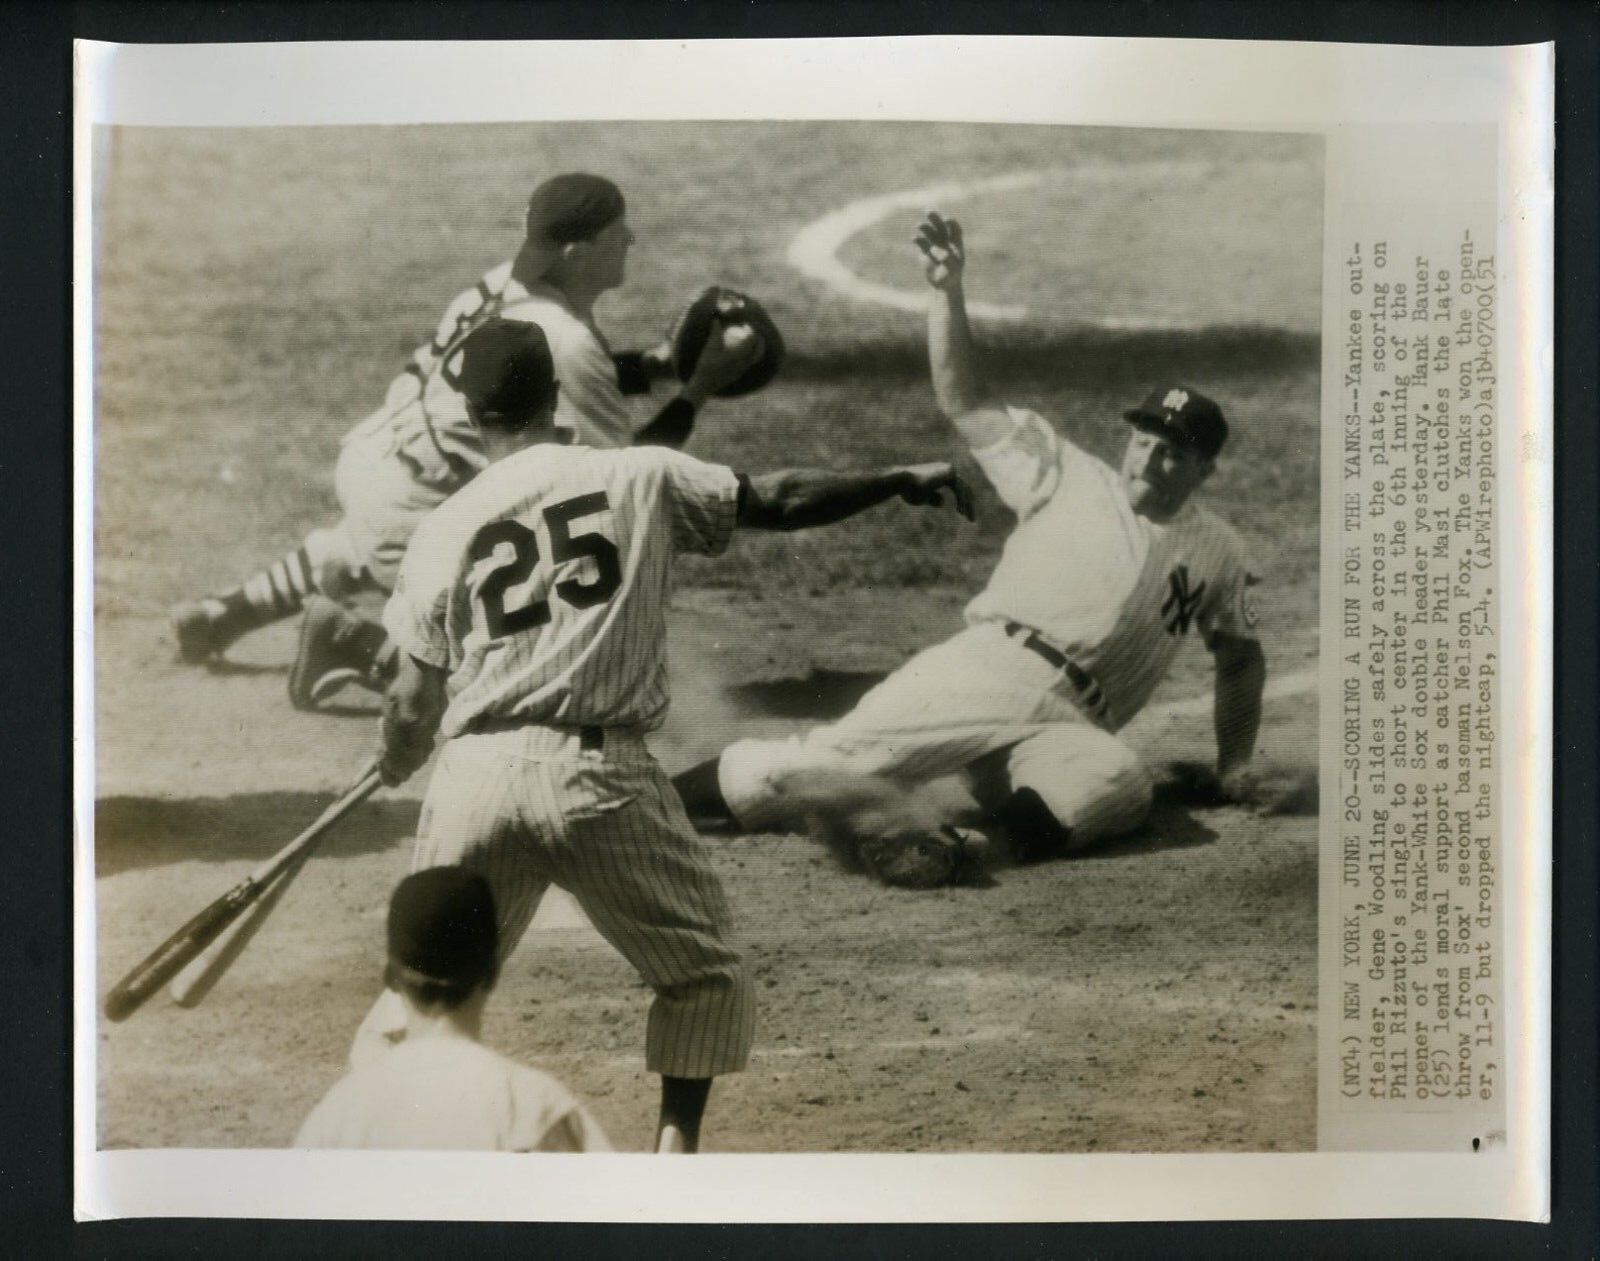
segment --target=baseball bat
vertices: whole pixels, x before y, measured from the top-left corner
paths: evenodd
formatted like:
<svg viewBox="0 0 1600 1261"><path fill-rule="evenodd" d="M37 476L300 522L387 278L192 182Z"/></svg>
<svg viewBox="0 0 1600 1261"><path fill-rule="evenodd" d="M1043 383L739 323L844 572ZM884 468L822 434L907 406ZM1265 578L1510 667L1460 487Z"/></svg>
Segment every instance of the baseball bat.
<svg viewBox="0 0 1600 1261"><path fill-rule="evenodd" d="M187 1008L196 1006L203 1001L252 939L306 865L312 851L307 849L269 884L252 905L236 919L208 946L181 970L168 987L169 995L177 1005Z"/></svg>
<svg viewBox="0 0 1600 1261"><path fill-rule="evenodd" d="M122 1021L135 1012L151 996L217 939L228 927L261 898L273 881L312 849L328 829L378 789L382 781L375 763L364 772L361 778L307 828L227 892L208 905L143 960L112 988L104 1003L104 1013L111 1021Z"/></svg>

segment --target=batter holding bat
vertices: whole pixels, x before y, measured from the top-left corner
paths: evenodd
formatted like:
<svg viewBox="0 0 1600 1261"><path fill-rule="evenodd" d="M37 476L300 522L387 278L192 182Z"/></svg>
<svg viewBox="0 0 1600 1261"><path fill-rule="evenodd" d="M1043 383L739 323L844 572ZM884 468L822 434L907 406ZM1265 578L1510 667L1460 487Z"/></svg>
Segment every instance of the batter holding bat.
<svg viewBox="0 0 1600 1261"><path fill-rule="evenodd" d="M604 177L572 172L544 181L529 198L524 245L515 258L492 269L449 304L431 340L419 347L390 386L383 405L344 437L334 480L343 516L336 526L313 530L299 546L234 589L175 606L170 613L181 661L198 664L216 658L243 634L309 609L288 687L292 704L309 709L347 682L382 684L394 664L380 628L345 611L336 602L363 590L389 591L411 533L426 514L483 470L488 459L480 434L468 415L459 385L459 350L474 328L495 317L539 324L547 337L562 387L554 424L578 444L612 449L634 443L682 446L691 434L697 413L713 395L735 389L742 393L774 373L782 349L757 303L755 320L773 335L748 343L736 356L698 359L667 403L640 429L624 395L647 393L655 381L680 374L671 340L648 351L613 354L594 317L598 298L625 282L628 252L635 239L620 189Z"/></svg>
<svg viewBox="0 0 1600 1261"><path fill-rule="evenodd" d="M1086 454L1035 412L1006 404L980 380L963 296L964 246L959 224L930 213L917 236L932 291L928 335L935 398L1017 521L985 590L968 605L964 631L911 659L837 722L789 740L742 740L675 781L692 815L731 818L751 831L789 824L809 777L872 776L903 787L961 771L1020 861L1067 853L1138 827L1152 803L1152 777L1138 754L1116 734L1143 708L1185 639L1197 634L1214 658L1216 759L1212 780L1225 799L1248 801L1266 667L1258 636L1253 573L1236 532L1191 498L1210 475L1229 432L1218 404L1184 384L1163 385L1124 415L1131 429L1119 469ZM915 872L902 863L898 883L934 885L959 869L959 837L909 837L928 858Z"/></svg>
<svg viewBox="0 0 1600 1261"><path fill-rule="evenodd" d="M972 512L967 490L947 463L905 466L860 473L796 470L747 477L661 446L605 450L556 444L556 385L548 342L535 325L492 319L469 335L461 349L459 387L482 436L490 466L419 525L407 551L383 620L400 651L398 673L386 693L379 770L386 784L400 784L424 764L439 732L446 738L421 814L414 868L457 865L485 876L497 906L499 959L516 947L549 884L567 889L600 932L655 991L646 1034L646 1067L663 1076L657 1150L695 1151L712 1079L745 1066L754 1033L755 1001L750 975L732 939L729 901L676 794L644 742L668 709L665 619L675 556L687 552L715 555L726 549L737 526L790 531L837 522L894 497L934 506L948 491L966 516ZM406 1040L405 1008L391 991L380 998L358 1032L350 1057L357 1069ZM734 349L713 338L702 357L730 356Z"/></svg>

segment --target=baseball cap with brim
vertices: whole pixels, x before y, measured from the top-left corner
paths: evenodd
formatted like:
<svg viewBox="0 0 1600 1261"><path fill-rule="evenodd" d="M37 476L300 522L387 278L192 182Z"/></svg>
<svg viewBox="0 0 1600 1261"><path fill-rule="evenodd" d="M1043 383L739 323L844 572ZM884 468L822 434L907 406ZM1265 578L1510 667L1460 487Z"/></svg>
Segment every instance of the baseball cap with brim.
<svg viewBox="0 0 1600 1261"><path fill-rule="evenodd" d="M448 984L468 985L491 973L496 959L498 931L492 890L482 876L459 867L436 867L409 874L393 892L387 922L388 958L413 979Z"/></svg>
<svg viewBox="0 0 1600 1261"><path fill-rule="evenodd" d="M518 420L551 405L556 387L552 353L543 330L536 324L493 317L469 334L461 345L456 370L457 385L464 399L479 411Z"/></svg>
<svg viewBox="0 0 1600 1261"><path fill-rule="evenodd" d="M561 256L563 247L571 243L590 240L626 213L626 201L619 188L605 177L579 172L570 172L552 177L538 186L530 197L525 219L525 239L516 262L516 275L522 279L543 279Z"/></svg>
<svg viewBox="0 0 1600 1261"><path fill-rule="evenodd" d="M1196 391L1181 385L1159 387L1150 393L1140 405L1123 413L1124 419L1136 428L1158 435L1176 444L1191 447L1207 458L1214 458L1226 443L1228 427L1220 407L1212 400Z"/></svg>

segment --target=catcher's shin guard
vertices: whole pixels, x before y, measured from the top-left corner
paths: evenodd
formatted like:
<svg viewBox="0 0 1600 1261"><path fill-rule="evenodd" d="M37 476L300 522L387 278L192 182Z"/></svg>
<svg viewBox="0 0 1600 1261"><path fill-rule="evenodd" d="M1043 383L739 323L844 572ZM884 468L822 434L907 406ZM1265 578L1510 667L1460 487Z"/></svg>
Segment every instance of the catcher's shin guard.
<svg viewBox="0 0 1600 1261"><path fill-rule="evenodd" d="M398 655L380 624L355 615L332 601L318 597L309 602L302 627L297 655L288 679L289 701L298 709L313 709L349 683L381 692L394 675Z"/></svg>
<svg viewBox="0 0 1600 1261"><path fill-rule="evenodd" d="M222 594L173 606L168 612L181 662L200 664L223 654L234 641L246 634L297 614L321 587L320 563L312 553L327 551L322 539L334 537L330 531L313 531L304 544L289 552L236 587Z"/></svg>

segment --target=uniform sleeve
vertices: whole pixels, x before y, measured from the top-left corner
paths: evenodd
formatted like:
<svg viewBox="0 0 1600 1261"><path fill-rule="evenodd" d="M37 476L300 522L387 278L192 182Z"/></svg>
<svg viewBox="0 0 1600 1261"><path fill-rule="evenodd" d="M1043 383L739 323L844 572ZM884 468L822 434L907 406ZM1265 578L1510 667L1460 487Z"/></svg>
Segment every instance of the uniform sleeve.
<svg viewBox="0 0 1600 1261"><path fill-rule="evenodd" d="M1062 487L1064 479L1071 479L1090 458L1073 444L1062 438L1045 418L1033 411L1007 405L1005 410L1012 422L1011 431L995 443L972 451L975 460L1002 500L1021 519L1026 519L1043 507Z"/></svg>
<svg viewBox="0 0 1600 1261"><path fill-rule="evenodd" d="M1207 600L1197 619L1207 648L1212 647L1218 634L1244 639L1258 639L1259 608L1258 604L1259 572L1235 534L1229 529L1223 537L1224 556L1212 598Z"/></svg>
<svg viewBox="0 0 1600 1261"><path fill-rule="evenodd" d="M581 1104L575 1104L545 1133L536 1150L547 1152L586 1153L613 1151L613 1147L596 1119Z"/></svg>
<svg viewBox="0 0 1600 1261"><path fill-rule="evenodd" d="M339 1146L337 1131L338 1103L342 1082L335 1085L306 1118L290 1145L297 1149L321 1149Z"/></svg>
<svg viewBox="0 0 1600 1261"><path fill-rule="evenodd" d="M556 1079L538 1069L509 1064L512 1118L504 1149L517 1152L587 1152L612 1150L609 1141L598 1123L573 1094Z"/></svg>
<svg viewBox="0 0 1600 1261"><path fill-rule="evenodd" d="M447 627L448 605L453 584L453 574L442 580L434 571L425 523L414 535L402 562L393 591L384 609L383 624L391 640L402 650L418 660L441 669L450 668L450 648Z"/></svg>
<svg viewBox="0 0 1600 1261"><path fill-rule="evenodd" d="M555 425L575 432L577 444L604 449L625 448L632 440L635 422L619 385L617 365L599 339L579 322L570 319L552 340L555 374L560 386Z"/></svg>
<svg viewBox="0 0 1600 1261"><path fill-rule="evenodd" d="M731 541L737 522L739 487L737 475L728 467L705 462L668 447L634 448L636 458L659 464L662 472L662 491L675 551L714 556L724 552Z"/></svg>

